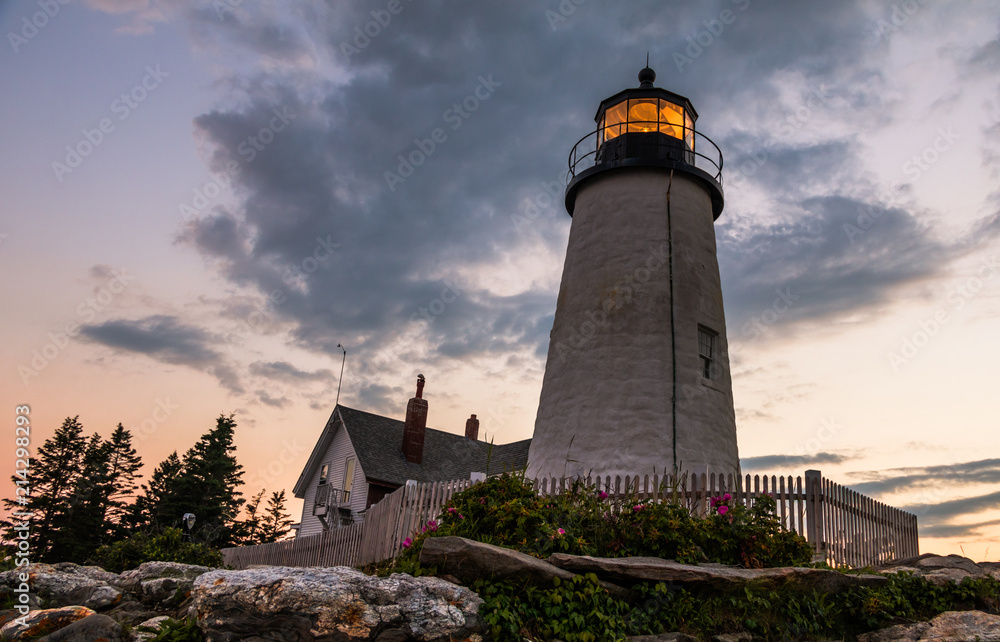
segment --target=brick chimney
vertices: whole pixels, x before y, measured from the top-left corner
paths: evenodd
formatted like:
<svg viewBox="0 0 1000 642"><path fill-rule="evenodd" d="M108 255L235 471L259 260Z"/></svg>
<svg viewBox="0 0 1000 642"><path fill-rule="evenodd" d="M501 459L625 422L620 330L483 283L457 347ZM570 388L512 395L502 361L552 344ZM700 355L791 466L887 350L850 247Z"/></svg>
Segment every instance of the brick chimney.
<svg viewBox="0 0 1000 642"><path fill-rule="evenodd" d="M478 439L479 421L476 417L476 414L472 414L466 423L465 434L466 437L474 441Z"/></svg>
<svg viewBox="0 0 1000 642"><path fill-rule="evenodd" d="M423 375L419 374L417 380L417 387L416 396L410 399L407 406L402 447L403 452L408 462L420 464L422 460L428 408L428 403L422 396L425 380Z"/></svg>

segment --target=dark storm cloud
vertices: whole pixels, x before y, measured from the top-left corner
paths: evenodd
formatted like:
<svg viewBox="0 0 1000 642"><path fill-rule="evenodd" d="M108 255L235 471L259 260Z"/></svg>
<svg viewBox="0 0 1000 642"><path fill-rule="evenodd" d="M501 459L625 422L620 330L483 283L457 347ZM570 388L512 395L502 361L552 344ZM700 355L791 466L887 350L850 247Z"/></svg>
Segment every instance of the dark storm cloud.
<svg viewBox="0 0 1000 642"><path fill-rule="evenodd" d="M243 393L237 373L213 347L219 343L218 338L202 329L182 322L175 316L156 315L136 320L114 320L95 325L86 325L81 328L81 334L91 341L102 344L120 351L142 354L161 362L186 366L207 371L217 378L222 385L234 393Z"/></svg>
<svg viewBox="0 0 1000 642"><path fill-rule="evenodd" d="M589 130L599 100L634 84L647 49L659 84L692 98L700 114L699 127L721 142L727 159L730 207L719 222L719 251L729 322L741 331L783 292L793 303L777 324L879 306L893 287L934 274L955 252L937 242L907 205L881 203L874 185L845 191L846 177L856 173L860 143L856 135L824 134L817 123L833 122L856 132L858 123L885 124L893 112L877 68L868 63L889 45L871 39L871 23L857 2L817 3L735 1L622 4L592 0L568 13L557 3L405 3L387 24L372 28L371 4L350 1L292 11L275 19L242 6L222 31L208 29L213 16L199 16L198 35L288 62L312 55L309 64L265 66L232 79L232 103L196 118L196 127L209 145L211 170L240 169L233 178L241 205L232 211L215 210L190 223L179 237L205 256L233 283L284 297L274 311L296 346L337 357L339 341L351 346L362 376L377 375L374 356L397 343L412 342L394 352L427 362L500 356L525 349L544 356L556 292L538 289L499 297L460 276L528 252L540 242L557 256L564 252L570 217L550 197L526 228L511 218L565 174L568 150ZM764 217L740 203L740 184L770 192L781 217ZM859 237L845 233L844 224L858 225L859 209L878 212L878 220ZM339 249L315 262L319 238L335 241ZM442 298L450 283L463 292L452 301ZM332 65L336 73L323 75L315 70Z"/></svg>
<svg viewBox="0 0 1000 642"><path fill-rule="evenodd" d="M752 457L746 457L739 459L742 471L765 470L780 468L800 468L804 466L820 464L840 464L855 458L841 454L821 452L809 455L772 455Z"/></svg>

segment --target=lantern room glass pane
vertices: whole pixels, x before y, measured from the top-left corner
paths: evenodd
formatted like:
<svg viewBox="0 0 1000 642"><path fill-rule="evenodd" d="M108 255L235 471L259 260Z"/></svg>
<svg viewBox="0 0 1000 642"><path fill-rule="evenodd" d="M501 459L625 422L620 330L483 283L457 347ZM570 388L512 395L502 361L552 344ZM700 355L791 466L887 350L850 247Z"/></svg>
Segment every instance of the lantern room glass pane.
<svg viewBox="0 0 1000 642"><path fill-rule="evenodd" d="M663 99L659 99L659 110L660 132L680 140L684 138L683 130L685 119L684 108Z"/></svg>
<svg viewBox="0 0 1000 642"><path fill-rule="evenodd" d="M694 151L694 124L689 114L685 111L684 115L685 119L685 135L684 139L688 149Z"/></svg>
<svg viewBox="0 0 1000 642"><path fill-rule="evenodd" d="M628 132L655 132L657 128L657 99L630 99L629 103L628 118L629 122L628 127Z"/></svg>
<svg viewBox="0 0 1000 642"><path fill-rule="evenodd" d="M627 122L627 102L623 101L613 106L606 110L604 119L605 121L604 134L605 140L610 140L618 136L624 132L623 124Z"/></svg>

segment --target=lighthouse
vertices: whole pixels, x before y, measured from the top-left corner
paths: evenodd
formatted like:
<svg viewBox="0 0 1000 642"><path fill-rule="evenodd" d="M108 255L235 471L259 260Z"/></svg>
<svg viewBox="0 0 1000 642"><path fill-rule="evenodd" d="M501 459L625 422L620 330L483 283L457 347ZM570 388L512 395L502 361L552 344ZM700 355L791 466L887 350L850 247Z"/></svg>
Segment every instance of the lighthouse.
<svg viewBox="0 0 1000 642"><path fill-rule="evenodd" d="M654 85L655 72L647 66L639 72L639 87L627 89L601 102L596 115L597 129L580 140L570 153L565 205L572 221L527 469L527 477L604 476L679 473L738 474L739 463L730 367L714 226L723 209L722 154L715 144L695 129L697 114L689 99Z"/></svg>

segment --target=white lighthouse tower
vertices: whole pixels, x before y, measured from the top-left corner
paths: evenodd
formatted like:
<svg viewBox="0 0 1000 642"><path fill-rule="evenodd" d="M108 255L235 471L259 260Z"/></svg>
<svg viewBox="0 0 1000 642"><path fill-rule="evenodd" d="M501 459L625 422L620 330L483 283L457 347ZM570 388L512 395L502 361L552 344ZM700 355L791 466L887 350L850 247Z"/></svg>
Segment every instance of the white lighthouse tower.
<svg viewBox="0 0 1000 642"><path fill-rule="evenodd" d="M543 476L629 475L679 472L737 474L739 465L731 377L714 224L723 209L722 154L711 140L694 130L697 114L687 98L654 86L655 72L647 67L639 72L640 87L625 90L603 101L596 114L597 129L574 146L569 159L571 177L564 200L572 222L527 470L528 478Z"/></svg>

